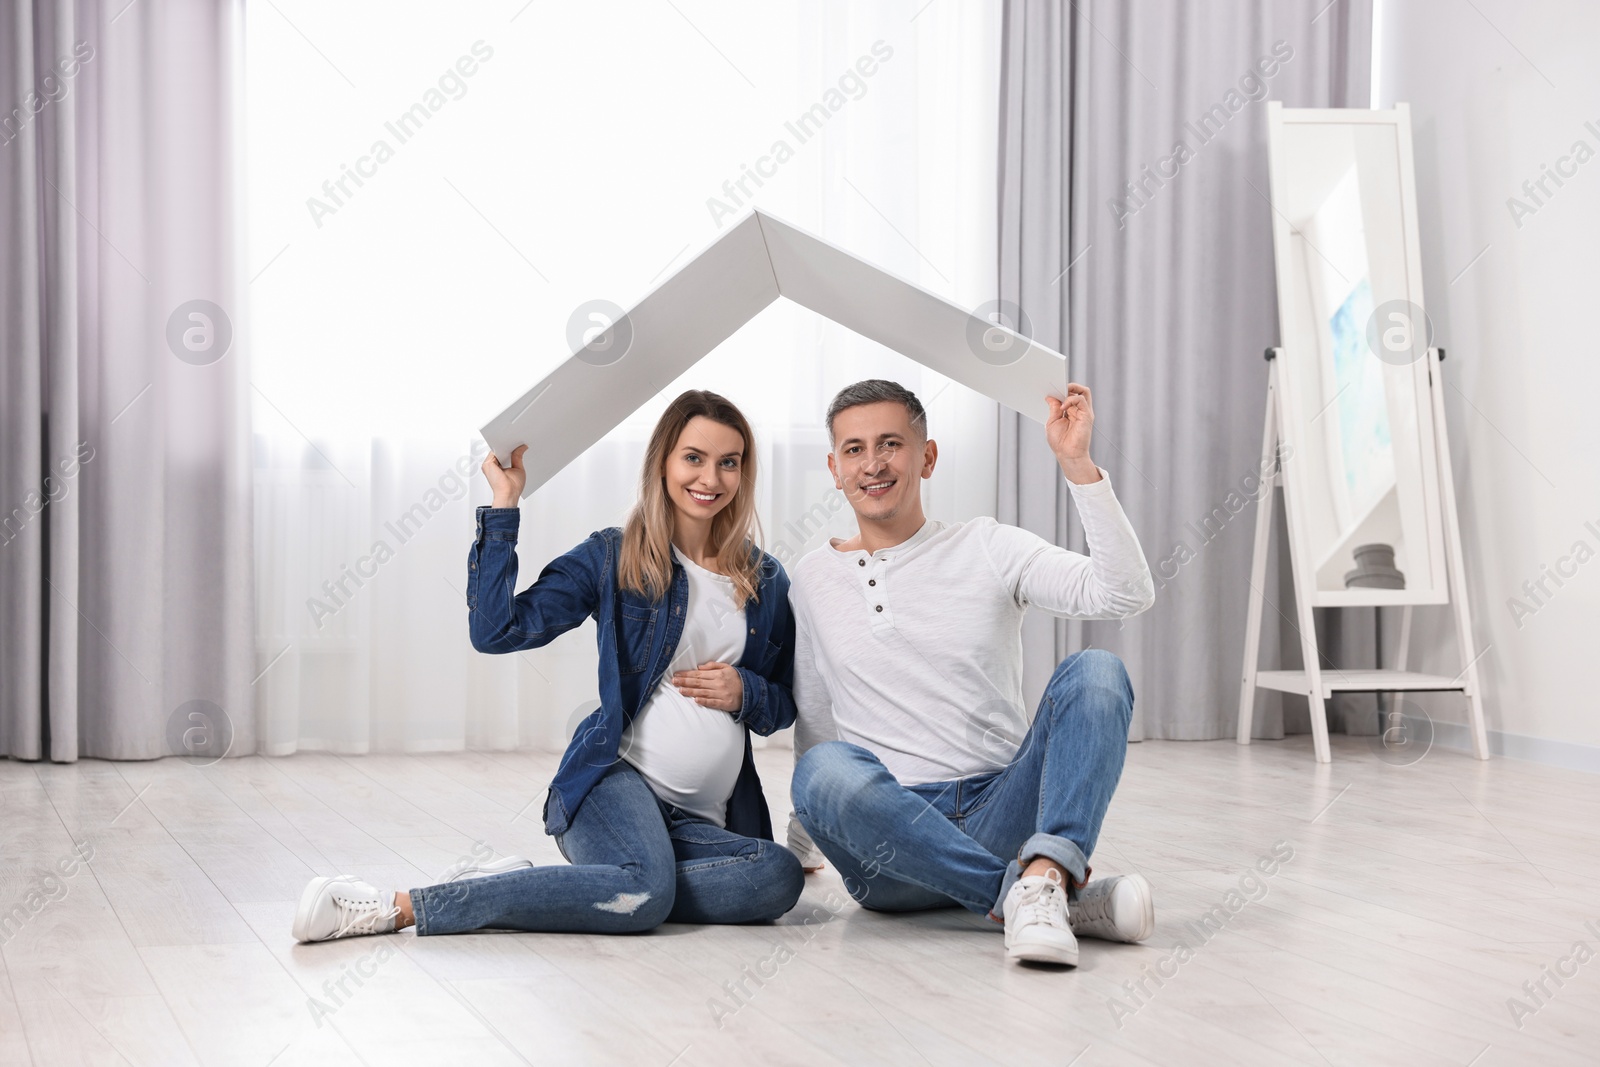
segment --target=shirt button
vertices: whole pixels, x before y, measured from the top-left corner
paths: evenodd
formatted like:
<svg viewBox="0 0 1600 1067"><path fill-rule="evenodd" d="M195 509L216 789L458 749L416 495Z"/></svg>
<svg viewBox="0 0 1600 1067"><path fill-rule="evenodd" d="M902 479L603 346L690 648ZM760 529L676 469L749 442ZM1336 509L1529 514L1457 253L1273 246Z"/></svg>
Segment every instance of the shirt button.
<svg viewBox="0 0 1600 1067"><path fill-rule="evenodd" d="M866 561L863 557L863 559L858 559L858 565L863 567L866 565Z"/></svg>
<svg viewBox="0 0 1600 1067"><path fill-rule="evenodd" d="M876 605L875 608L876 611L882 613L883 609L882 605Z"/></svg>
<svg viewBox="0 0 1600 1067"><path fill-rule="evenodd" d="M876 579L869 579L869 586L876 586Z"/></svg>

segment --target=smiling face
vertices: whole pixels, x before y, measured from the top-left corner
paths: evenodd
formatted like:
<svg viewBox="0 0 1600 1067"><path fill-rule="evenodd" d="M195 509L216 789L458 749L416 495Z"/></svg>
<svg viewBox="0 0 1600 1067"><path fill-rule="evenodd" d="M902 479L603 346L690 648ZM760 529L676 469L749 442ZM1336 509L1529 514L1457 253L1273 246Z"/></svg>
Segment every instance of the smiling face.
<svg viewBox="0 0 1600 1067"><path fill-rule="evenodd" d="M838 487L843 490L859 520L886 524L906 514L920 514L920 480L931 475L937 453L936 444L927 440L912 426L906 406L893 400L853 406L838 412L833 421L834 449L827 460Z"/></svg>
<svg viewBox="0 0 1600 1067"><path fill-rule="evenodd" d="M685 426L676 443L665 459L664 480L668 495L679 517L695 522L707 522L731 503L740 486L745 442L739 431L704 416L695 416Z"/></svg>

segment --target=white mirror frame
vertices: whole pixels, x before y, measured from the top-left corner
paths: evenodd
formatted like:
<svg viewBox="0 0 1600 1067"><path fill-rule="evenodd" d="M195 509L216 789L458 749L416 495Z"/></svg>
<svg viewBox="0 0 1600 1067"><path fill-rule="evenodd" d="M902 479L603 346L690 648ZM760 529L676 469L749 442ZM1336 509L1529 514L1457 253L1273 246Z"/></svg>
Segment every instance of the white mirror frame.
<svg viewBox="0 0 1600 1067"><path fill-rule="evenodd" d="M1426 524L1427 581L1398 590L1363 588L1333 590L1317 588L1309 540L1309 506L1293 474L1293 462L1284 464L1283 482L1293 566L1307 571L1296 583L1300 590L1310 589L1314 606L1433 605L1450 603L1446 561L1429 364L1431 359L1417 359L1411 366L1422 479L1422 501ZM1279 295L1291 291L1296 282L1290 249L1294 227L1276 205L1286 201L1285 130L1292 125L1386 125L1395 128L1399 172L1407 299L1420 309L1425 307L1420 255L1409 107L1402 102L1390 110L1284 108L1279 100L1267 102L1269 173L1276 282ZM1305 384L1299 380L1302 364L1292 340L1303 335L1301 324L1289 322L1294 313L1281 295L1278 304L1282 356L1277 360L1282 397L1280 427L1282 443L1294 448L1302 431L1300 397Z"/></svg>

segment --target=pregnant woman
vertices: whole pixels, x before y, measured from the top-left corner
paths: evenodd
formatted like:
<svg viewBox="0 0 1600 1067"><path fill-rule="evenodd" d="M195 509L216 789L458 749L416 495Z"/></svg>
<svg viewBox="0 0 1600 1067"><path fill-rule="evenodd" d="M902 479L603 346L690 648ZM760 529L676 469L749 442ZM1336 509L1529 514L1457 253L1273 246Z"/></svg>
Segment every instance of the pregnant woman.
<svg viewBox="0 0 1600 1067"><path fill-rule="evenodd" d="M598 625L600 707L578 726L544 802L545 826L571 864L539 867L520 857L459 865L446 883L407 891L382 890L350 876L318 877L303 892L292 929L300 942L390 932L414 925L419 936L488 929L633 934L663 923L746 923L776 919L794 906L804 877L795 855L776 843L751 752L750 731L765 735L792 725L796 712L790 690L795 634L784 569L754 544L756 455L749 423L734 405L715 393L691 389L674 400L653 430L643 465L639 495L625 526L598 531L544 568L535 583L515 596L520 496L526 481L522 445L505 470L491 454L482 467L494 493L491 507L480 507L469 562L467 598L472 643L481 652L510 653L542 646L593 617Z"/></svg>

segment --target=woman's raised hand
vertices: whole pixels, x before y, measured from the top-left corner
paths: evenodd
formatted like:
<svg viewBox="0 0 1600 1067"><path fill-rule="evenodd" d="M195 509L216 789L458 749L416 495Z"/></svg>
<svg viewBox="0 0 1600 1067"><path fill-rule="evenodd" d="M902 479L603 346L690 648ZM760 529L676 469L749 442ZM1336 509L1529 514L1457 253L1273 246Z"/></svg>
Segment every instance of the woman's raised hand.
<svg viewBox="0 0 1600 1067"><path fill-rule="evenodd" d="M725 712L738 712L742 706L742 680L736 667L711 660L694 670L676 672L672 677L672 683L681 694L692 699L701 706Z"/></svg>
<svg viewBox="0 0 1600 1067"><path fill-rule="evenodd" d="M485 459L481 468L493 491L493 508L517 508L523 490L526 484L527 473L523 465L523 455L529 446L521 445L512 452L510 468L503 468L492 451Z"/></svg>

